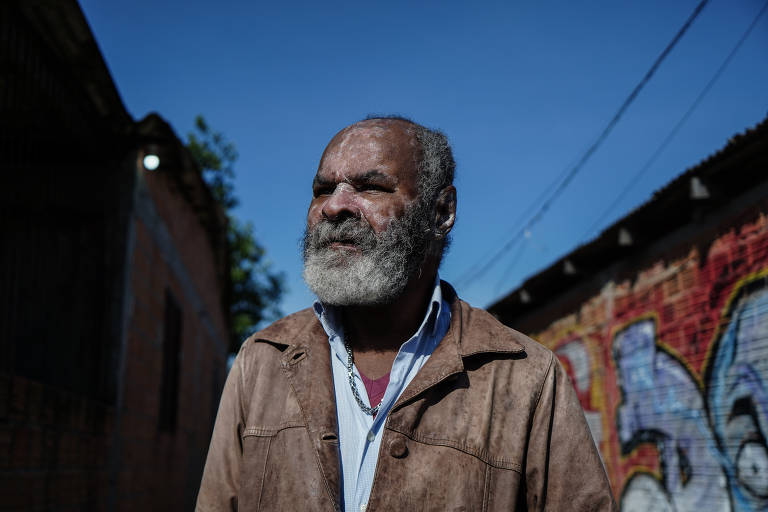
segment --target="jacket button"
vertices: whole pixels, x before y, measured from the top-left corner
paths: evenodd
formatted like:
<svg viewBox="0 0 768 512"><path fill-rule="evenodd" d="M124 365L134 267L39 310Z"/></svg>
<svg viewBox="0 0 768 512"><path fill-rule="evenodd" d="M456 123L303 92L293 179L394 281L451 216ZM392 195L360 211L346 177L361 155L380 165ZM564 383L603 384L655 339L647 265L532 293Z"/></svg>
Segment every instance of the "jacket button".
<svg viewBox="0 0 768 512"><path fill-rule="evenodd" d="M406 456L408 451L405 441L402 437L398 437L391 442L389 446L389 451L390 455L396 458L402 458Z"/></svg>

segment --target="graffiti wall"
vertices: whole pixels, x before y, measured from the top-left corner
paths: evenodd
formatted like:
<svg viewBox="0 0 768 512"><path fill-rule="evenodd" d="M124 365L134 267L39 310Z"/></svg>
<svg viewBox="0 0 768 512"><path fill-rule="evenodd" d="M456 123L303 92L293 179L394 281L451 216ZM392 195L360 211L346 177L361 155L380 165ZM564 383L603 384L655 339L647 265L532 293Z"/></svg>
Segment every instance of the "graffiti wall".
<svg viewBox="0 0 768 512"><path fill-rule="evenodd" d="M547 329L533 335L556 352L573 382L623 511L768 511L768 222L764 212L720 229L708 242L672 247L678 256L666 256L639 270L624 282L608 282L597 295L582 302L578 310L551 323Z"/></svg>

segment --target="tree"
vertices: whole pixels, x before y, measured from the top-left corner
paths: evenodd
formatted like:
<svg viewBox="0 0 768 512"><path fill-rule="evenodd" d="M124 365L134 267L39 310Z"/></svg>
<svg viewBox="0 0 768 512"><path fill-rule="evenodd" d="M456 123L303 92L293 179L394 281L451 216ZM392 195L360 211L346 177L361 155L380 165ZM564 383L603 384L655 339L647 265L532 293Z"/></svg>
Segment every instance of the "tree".
<svg viewBox="0 0 768 512"><path fill-rule="evenodd" d="M198 115L195 120L194 131L189 133L186 147L202 171L203 178L210 188L215 199L225 210L228 218L227 247L230 268L229 293L229 323L231 328L230 351L236 352L240 344L262 321L275 319L281 315L278 304L284 290L284 274L272 270L264 249L256 240L252 223L239 221L231 211L238 203L234 190L233 181L235 176L234 165L238 157L234 144L226 140L221 133L211 130L202 116Z"/></svg>

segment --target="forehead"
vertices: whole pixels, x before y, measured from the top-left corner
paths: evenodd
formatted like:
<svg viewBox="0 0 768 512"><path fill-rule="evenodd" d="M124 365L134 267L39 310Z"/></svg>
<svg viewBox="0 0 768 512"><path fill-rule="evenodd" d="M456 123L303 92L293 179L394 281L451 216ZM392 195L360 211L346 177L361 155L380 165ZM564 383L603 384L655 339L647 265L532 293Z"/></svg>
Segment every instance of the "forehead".
<svg viewBox="0 0 768 512"><path fill-rule="evenodd" d="M404 173L415 173L420 148L410 124L401 121L379 120L359 122L342 130L329 143L322 156L318 174L335 173L347 173L355 171L365 171L381 167L392 167Z"/></svg>

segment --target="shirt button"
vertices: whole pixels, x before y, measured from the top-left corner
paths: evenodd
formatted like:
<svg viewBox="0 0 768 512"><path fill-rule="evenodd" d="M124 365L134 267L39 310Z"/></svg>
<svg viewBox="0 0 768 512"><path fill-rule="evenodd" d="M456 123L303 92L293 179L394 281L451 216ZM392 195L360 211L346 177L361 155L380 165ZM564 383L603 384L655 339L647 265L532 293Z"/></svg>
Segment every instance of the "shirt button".
<svg viewBox="0 0 768 512"><path fill-rule="evenodd" d="M367 503L365 504L361 504L360 506L360 510L361 512L365 512L367 507Z"/></svg>
<svg viewBox="0 0 768 512"><path fill-rule="evenodd" d="M373 442L375 438L375 433L374 435L373 431L369 431L367 435L367 441L369 442Z"/></svg>

